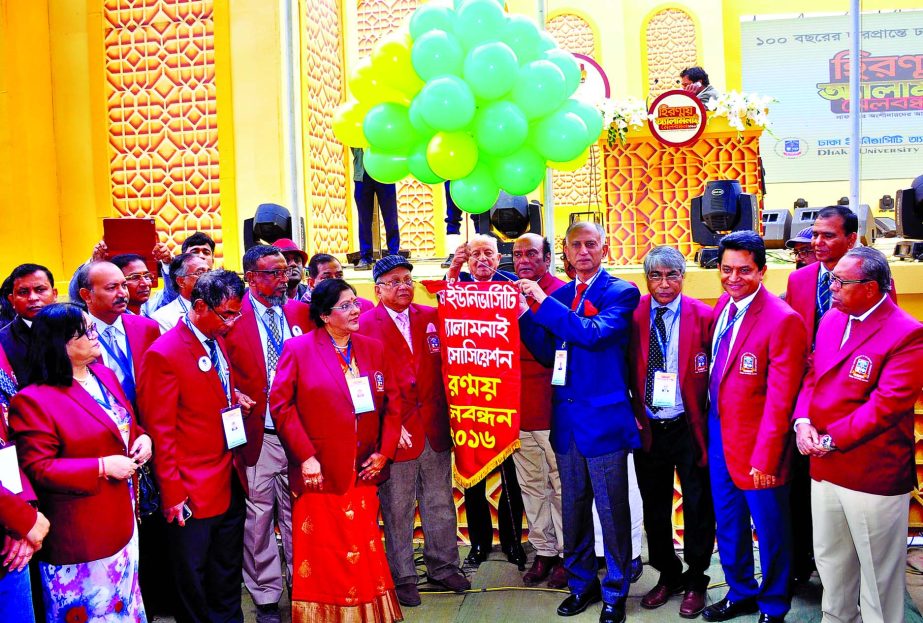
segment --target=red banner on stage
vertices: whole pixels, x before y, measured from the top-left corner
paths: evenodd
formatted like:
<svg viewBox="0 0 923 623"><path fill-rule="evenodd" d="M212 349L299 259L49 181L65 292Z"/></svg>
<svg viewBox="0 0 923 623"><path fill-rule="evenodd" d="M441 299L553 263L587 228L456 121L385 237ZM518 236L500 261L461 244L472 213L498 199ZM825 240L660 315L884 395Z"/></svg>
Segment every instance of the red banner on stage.
<svg viewBox="0 0 923 623"><path fill-rule="evenodd" d="M466 488L478 483L519 447L520 410L520 341L518 323L519 291L513 284L490 282L485 283L461 282L430 282L425 284L430 291L439 294L439 330L451 429L454 445L454 473L457 483Z"/></svg>

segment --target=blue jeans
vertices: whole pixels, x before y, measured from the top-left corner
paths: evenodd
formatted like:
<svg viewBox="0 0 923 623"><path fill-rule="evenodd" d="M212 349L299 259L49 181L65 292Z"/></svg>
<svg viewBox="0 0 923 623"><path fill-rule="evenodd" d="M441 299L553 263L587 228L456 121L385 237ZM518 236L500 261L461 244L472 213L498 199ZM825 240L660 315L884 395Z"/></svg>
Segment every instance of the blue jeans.
<svg viewBox="0 0 923 623"><path fill-rule="evenodd" d="M27 566L23 571L15 572L8 572L4 577L0 578L0 621L24 623L35 623L30 582L29 570Z"/></svg>

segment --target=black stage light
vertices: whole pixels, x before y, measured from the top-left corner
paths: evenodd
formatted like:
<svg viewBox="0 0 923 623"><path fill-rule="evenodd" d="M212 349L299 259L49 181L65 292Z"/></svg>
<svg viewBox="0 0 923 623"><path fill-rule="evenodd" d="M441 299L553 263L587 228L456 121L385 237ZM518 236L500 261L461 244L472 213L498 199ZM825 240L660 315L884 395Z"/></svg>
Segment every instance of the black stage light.
<svg viewBox="0 0 923 623"><path fill-rule="evenodd" d="M287 238L292 239L292 218L288 209L280 205L269 203L259 204L253 218L244 220L244 242L245 250L259 244L272 244L280 238ZM302 248L304 247L302 239Z"/></svg>
<svg viewBox="0 0 923 623"><path fill-rule="evenodd" d="M722 237L734 231L753 230L757 222L757 199L755 195L743 193L738 180L713 180L706 183L704 194L691 200L690 220L693 241L703 247L697 253L697 260L700 266L708 268L717 268L717 245Z"/></svg>
<svg viewBox="0 0 923 623"><path fill-rule="evenodd" d="M526 196L519 195L515 196L501 191L498 200L488 212L471 216L477 233L491 236L497 239L498 249L501 255L500 269L513 271L512 254L512 249L515 239L527 233L543 234L542 211L542 204L536 200L529 201Z"/></svg>
<svg viewBox="0 0 923 623"><path fill-rule="evenodd" d="M879 199L879 207L880 211L890 211L894 210L894 199L890 195L886 194Z"/></svg>

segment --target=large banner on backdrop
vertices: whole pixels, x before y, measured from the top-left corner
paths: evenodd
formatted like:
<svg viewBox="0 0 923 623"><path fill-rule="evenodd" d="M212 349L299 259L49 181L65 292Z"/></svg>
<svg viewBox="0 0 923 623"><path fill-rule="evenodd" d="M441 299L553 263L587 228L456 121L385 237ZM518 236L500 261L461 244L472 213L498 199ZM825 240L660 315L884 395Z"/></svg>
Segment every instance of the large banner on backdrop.
<svg viewBox="0 0 923 623"><path fill-rule="evenodd" d="M432 292L439 292L439 332L442 344L443 371L447 392L450 424L454 445L454 476L459 485L467 488L480 481L519 447L520 409L520 342L518 322L519 290L511 283L460 283L430 282L425 285Z"/></svg>
<svg viewBox="0 0 923 623"><path fill-rule="evenodd" d="M743 86L745 91L773 95L778 101L770 105L771 133L762 134L761 151L768 183L840 180L849 179L849 16L843 16L758 20L741 22ZM912 178L919 175L923 156L923 10L861 16L861 163L863 179Z"/></svg>

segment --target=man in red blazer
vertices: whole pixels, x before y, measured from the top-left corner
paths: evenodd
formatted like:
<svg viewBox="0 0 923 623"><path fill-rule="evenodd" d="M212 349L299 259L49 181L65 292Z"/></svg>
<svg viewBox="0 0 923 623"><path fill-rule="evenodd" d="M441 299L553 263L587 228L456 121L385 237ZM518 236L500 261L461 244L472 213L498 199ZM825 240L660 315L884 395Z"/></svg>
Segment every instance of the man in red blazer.
<svg viewBox="0 0 923 623"><path fill-rule="evenodd" d="M456 514L452 487L451 464L451 440L437 329L437 314L434 308L413 303L414 283L411 275L412 265L400 255L389 255L376 262L373 271L378 306L360 316L358 333L376 338L383 343L401 394L401 438L389 478L379 489L385 533L386 554L400 604L412 607L421 604L414 561L413 534L414 506L419 505L425 544L423 555L429 581L460 593L470 588L470 582L459 571Z"/></svg>
<svg viewBox="0 0 923 623"><path fill-rule="evenodd" d="M331 255L324 253L317 253L312 256L308 262L307 268L308 274L308 289L302 296L301 300L310 305L311 297L311 291L320 283L327 279L335 278L342 279L344 275L342 266L337 258ZM360 307L360 313L364 313L376 307L373 302L367 299L361 297L357 297Z"/></svg>
<svg viewBox="0 0 923 623"><path fill-rule="evenodd" d="M680 252L670 247L655 247L643 259L649 295L642 296L633 316L630 353L633 402L637 419L642 425L642 450L635 453L636 472L644 508L644 523L647 534L650 565L661 573L658 582L641 600L642 607L652 609L664 605L674 593L685 593L679 611L683 618L694 618L703 611L709 578L705 573L710 565L715 537L715 522L707 470L707 421L708 359L712 310L708 305L682 294L686 260ZM674 551L672 520L674 472L678 473L683 493L685 559L690 569L684 574L682 562Z"/></svg>
<svg viewBox="0 0 923 623"><path fill-rule="evenodd" d="M789 464L793 442L791 415L804 370L807 341L802 321L785 303L761 286L766 269L764 241L753 231L738 231L724 237L719 244L719 273L725 294L719 299L713 318L712 365L709 388L708 460L717 526L718 549L729 590L726 597L702 611L706 621L723 621L760 610L760 623L781 623L790 607L791 537L789 518ZM758 585L754 576L751 517L758 533L762 580Z"/></svg>
<svg viewBox="0 0 923 623"><path fill-rule="evenodd" d="M532 565L522 578L527 586L535 586L547 578L549 587L561 589L567 587L567 575L563 563L563 537L561 507L561 484L555 455L550 443L551 412L552 400L551 369L541 364L523 343L521 350L521 367L520 450L512 455L522 493L523 504L529 528L529 540L536 552ZM550 273L551 247L546 239L536 234L525 234L514 242L512 254L515 272L518 278L535 281L547 295L563 286L564 282Z"/></svg>
<svg viewBox="0 0 923 623"><path fill-rule="evenodd" d="M237 388L255 401L253 416L247 419L247 444L241 449L247 466L249 493L246 505L243 566L244 582L257 608L261 623L281 621L278 605L285 584L283 570L275 535L275 524L278 520L289 579L292 574L291 502L288 479L288 462L268 410L268 393L285 341L313 329L307 304L287 299L287 262L280 249L274 246L258 245L247 250L242 261L249 290L242 303L241 316L227 335L225 341Z"/></svg>
<svg viewBox="0 0 923 623"><path fill-rule="evenodd" d="M242 621L241 601L242 565L246 480L242 456L228 447L235 447L245 423L233 409L239 406L247 416L254 402L235 390L235 379L222 338L239 318L244 287L237 274L222 269L200 276L192 292L190 311L174 327L159 338L144 356L138 386L138 405L143 424L154 441L154 472L160 487L163 514L167 519L174 579L180 600L178 618L196 623L210 621Z"/></svg>
<svg viewBox="0 0 923 623"><path fill-rule="evenodd" d="M799 452L810 457L815 558L824 588L822 606L825 620L904 621L906 546L910 491L918 484L914 462L914 405L923 383L923 325L895 305L887 295L892 282L886 257L874 248L862 247L849 251L835 266L831 285L833 306L820 323L813 360L797 402L795 417Z"/></svg>

